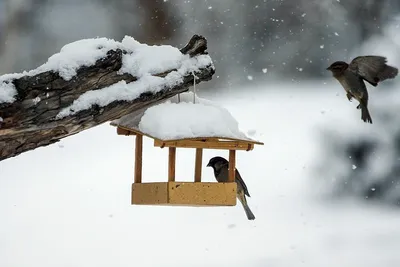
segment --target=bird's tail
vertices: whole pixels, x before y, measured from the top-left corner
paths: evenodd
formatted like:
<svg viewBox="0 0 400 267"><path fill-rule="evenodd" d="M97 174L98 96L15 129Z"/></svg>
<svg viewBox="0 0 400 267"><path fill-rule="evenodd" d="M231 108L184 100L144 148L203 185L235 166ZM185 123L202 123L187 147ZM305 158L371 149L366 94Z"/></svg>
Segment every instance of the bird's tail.
<svg viewBox="0 0 400 267"><path fill-rule="evenodd" d="M240 201L241 202L247 216L248 220L253 220L255 219L255 215L252 212L247 203L247 202L246 198L243 192L238 192L237 196Z"/></svg>
<svg viewBox="0 0 400 267"><path fill-rule="evenodd" d="M372 123L372 119L371 117L368 109L367 106L364 105L360 105L361 111L361 119L365 122L373 124Z"/></svg>

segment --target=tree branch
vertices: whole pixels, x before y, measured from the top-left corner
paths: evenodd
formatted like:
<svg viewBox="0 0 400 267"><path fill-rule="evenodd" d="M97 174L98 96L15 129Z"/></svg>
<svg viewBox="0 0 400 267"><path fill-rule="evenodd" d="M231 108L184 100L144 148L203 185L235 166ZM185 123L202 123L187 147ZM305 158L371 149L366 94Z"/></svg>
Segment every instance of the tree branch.
<svg viewBox="0 0 400 267"><path fill-rule="evenodd" d="M44 72L33 76L24 76L12 81L18 93L13 103L0 103L0 146L0 161L30 150L55 143L61 139L111 120L117 119L134 111L163 100L182 92L188 91L189 87L193 85L194 79L193 75L189 73L183 77L182 82L172 86L165 85L162 90L155 93L149 92L143 93L137 98L132 101L114 101L104 106L95 105L62 118L56 118L61 110L72 105L75 100L88 91L99 90L122 81L129 83L137 82L138 78L126 73L122 74L118 73L122 65L123 54L128 52L118 49L108 51L106 57L99 60L92 66L81 67L73 78L67 81L61 78L59 74L51 71ZM193 57L206 54L207 42L204 37L196 35L180 51ZM210 80L215 72L214 68L211 64L195 72L197 83ZM164 77L176 70L172 69L164 72L152 76Z"/></svg>

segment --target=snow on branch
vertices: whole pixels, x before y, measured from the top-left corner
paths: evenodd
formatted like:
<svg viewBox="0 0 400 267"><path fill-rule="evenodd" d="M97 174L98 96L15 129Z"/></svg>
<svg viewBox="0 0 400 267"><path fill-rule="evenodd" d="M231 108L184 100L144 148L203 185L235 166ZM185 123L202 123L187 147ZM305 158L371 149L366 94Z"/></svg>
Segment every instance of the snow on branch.
<svg viewBox="0 0 400 267"><path fill-rule="evenodd" d="M111 120L117 119L125 115L186 91L194 82L198 83L211 79L215 71L213 63L206 51L208 43L203 36L194 35L185 47L181 49L166 45L154 46L142 44L127 36L120 42L105 38L85 39L64 46L60 52L50 57L46 63L33 70L20 73L0 76L0 160L15 156L23 152L54 143L63 138Z"/></svg>

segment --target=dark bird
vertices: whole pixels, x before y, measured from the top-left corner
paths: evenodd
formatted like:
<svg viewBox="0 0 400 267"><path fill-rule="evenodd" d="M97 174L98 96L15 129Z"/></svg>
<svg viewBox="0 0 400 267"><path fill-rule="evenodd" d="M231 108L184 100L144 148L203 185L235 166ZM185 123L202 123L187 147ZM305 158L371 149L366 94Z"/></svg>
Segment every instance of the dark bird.
<svg viewBox="0 0 400 267"><path fill-rule="evenodd" d="M386 64L387 61L385 57L379 56L360 56L355 58L348 64L342 61L337 61L331 64L327 69L333 73L333 77L337 79L346 91L348 100L351 101L353 97L361 103L357 107L357 109L361 109L361 119L365 122L372 124L372 119L368 110L368 92L364 80L375 87L381 82L385 80L394 78L398 73L398 69Z"/></svg>
<svg viewBox="0 0 400 267"><path fill-rule="evenodd" d="M229 172L229 162L225 158L216 156L210 159L209 164L208 162L207 167L213 167L215 177L218 182L228 182ZM235 177L235 181L237 185L237 197L242 204L247 216L248 220L254 220L255 218L247 203L246 196L250 197L247 187L240 174L238 170L236 169Z"/></svg>

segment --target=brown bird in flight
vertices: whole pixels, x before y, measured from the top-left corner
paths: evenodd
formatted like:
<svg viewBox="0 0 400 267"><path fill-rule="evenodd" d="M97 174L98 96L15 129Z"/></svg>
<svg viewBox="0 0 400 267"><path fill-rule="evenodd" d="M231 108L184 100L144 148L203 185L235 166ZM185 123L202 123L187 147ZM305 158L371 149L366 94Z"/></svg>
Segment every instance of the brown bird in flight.
<svg viewBox="0 0 400 267"><path fill-rule="evenodd" d="M387 61L385 57L379 56L360 56L353 59L349 64L342 61L337 61L331 64L327 69L333 73L333 77L337 79L346 91L347 98L351 101L353 97L361 103L357 107L357 109L361 109L361 119L365 122L373 124L368 108L368 92L364 80L375 87L381 82L385 80L394 78L398 73L398 69L386 64Z"/></svg>

